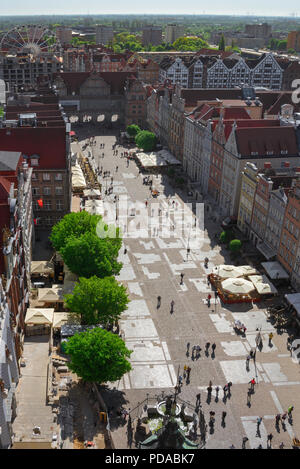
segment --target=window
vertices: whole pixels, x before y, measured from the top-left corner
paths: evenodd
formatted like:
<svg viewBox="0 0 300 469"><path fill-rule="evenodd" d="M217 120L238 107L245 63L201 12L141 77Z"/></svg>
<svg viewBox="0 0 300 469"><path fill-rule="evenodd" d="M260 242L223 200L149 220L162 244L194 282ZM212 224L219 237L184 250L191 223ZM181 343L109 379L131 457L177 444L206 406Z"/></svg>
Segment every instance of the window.
<svg viewBox="0 0 300 469"><path fill-rule="evenodd" d="M38 159L36 158L31 158L31 166L38 166Z"/></svg>
<svg viewBox="0 0 300 469"><path fill-rule="evenodd" d="M47 210L51 210L52 207L51 200L44 200L43 205L44 209Z"/></svg>
<svg viewBox="0 0 300 469"><path fill-rule="evenodd" d="M48 173L43 173L43 181L50 181L50 174Z"/></svg>
<svg viewBox="0 0 300 469"><path fill-rule="evenodd" d="M59 186L55 187L55 194L58 195L62 195L63 191L63 188L61 187L57 187Z"/></svg>
<svg viewBox="0 0 300 469"><path fill-rule="evenodd" d="M32 190L32 195L39 195L39 188L37 188L33 187Z"/></svg>
<svg viewBox="0 0 300 469"><path fill-rule="evenodd" d="M57 181L61 181L62 179L62 174L60 173L56 173L55 176L55 180Z"/></svg>
<svg viewBox="0 0 300 469"><path fill-rule="evenodd" d="M63 210L63 201L61 200L56 200L56 210Z"/></svg>
<svg viewBox="0 0 300 469"><path fill-rule="evenodd" d="M43 194L46 195L51 195L51 188L49 187L44 187L43 190Z"/></svg>

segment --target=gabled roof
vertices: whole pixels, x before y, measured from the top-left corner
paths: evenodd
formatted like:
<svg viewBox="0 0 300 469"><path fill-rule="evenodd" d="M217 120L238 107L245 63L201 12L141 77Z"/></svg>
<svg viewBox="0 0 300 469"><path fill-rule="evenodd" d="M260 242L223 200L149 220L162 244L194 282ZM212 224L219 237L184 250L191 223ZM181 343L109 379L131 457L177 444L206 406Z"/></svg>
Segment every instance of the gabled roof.
<svg viewBox="0 0 300 469"><path fill-rule="evenodd" d="M57 74L54 74L54 78L61 78L66 85L69 95L73 92L78 95L80 91L80 88L87 79L92 75L96 75L104 80L111 88L111 92L114 93L123 94L125 85L126 79L130 77L135 76L135 72L126 72L120 71L118 72L101 72L97 73L83 72L65 72Z"/></svg>
<svg viewBox="0 0 300 469"><path fill-rule="evenodd" d="M0 151L0 172L12 171L16 171L19 161L21 157L21 152L5 151Z"/></svg>
<svg viewBox="0 0 300 469"><path fill-rule="evenodd" d="M10 194L11 182L6 179L5 177L1 176L0 177L0 200L3 201L7 201L8 198Z"/></svg>
<svg viewBox="0 0 300 469"><path fill-rule="evenodd" d="M235 119L233 120L240 119L251 119L251 118L248 113L244 107L228 107L230 108L225 108L223 112L223 118L226 119Z"/></svg>
<svg viewBox="0 0 300 469"><path fill-rule="evenodd" d="M241 156L250 156L257 152L257 156L265 156L272 157L272 155L281 155L281 151L287 151L286 156L298 156L298 149L296 137L296 133L294 127L288 127L280 126L278 127L265 127L261 128L257 127L249 128L242 128L240 127L236 128L235 133L238 151ZM266 152L274 152L271 154Z"/></svg>

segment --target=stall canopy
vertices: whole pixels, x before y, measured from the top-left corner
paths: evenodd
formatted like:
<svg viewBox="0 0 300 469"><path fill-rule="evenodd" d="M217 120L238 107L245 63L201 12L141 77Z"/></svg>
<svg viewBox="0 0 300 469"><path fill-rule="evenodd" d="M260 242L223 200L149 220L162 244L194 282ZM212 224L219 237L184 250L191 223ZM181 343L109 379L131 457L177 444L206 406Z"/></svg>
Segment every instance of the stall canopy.
<svg viewBox="0 0 300 469"><path fill-rule="evenodd" d="M87 200L85 203L85 211L86 211L91 214L104 215L104 208L103 201L101 200Z"/></svg>
<svg viewBox="0 0 300 469"><path fill-rule="evenodd" d="M48 261L32 261L31 264L31 275L47 275L54 274L54 267L52 262Z"/></svg>
<svg viewBox="0 0 300 469"><path fill-rule="evenodd" d="M61 328L63 325L68 324L75 324L79 322L79 317L77 321L74 313L62 312L54 312L53 321L53 328Z"/></svg>
<svg viewBox="0 0 300 469"><path fill-rule="evenodd" d="M72 187L75 188L85 189L86 187L86 182L83 173L79 164L77 163L71 168L72 176Z"/></svg>
<svg viewBox="0 0 300 469"><path fill-rule="evenodd" d="M180 161L175 158L169 151L165 150L159 150L161 151L147 153L141 152L136 154L136 157L141 165L145 168L158 167L166 166L181 165Z"/></svg>
<svg viewBox="0 0 300 469"><path fill-rule="evenodd" d="M253 284L253 283L245 279L241 278L229 278L221 282L221 286L223 290L234 295L239 295L248 294L256 289L255 288Z"/></svg>
<svg viewBox="0 0 300 469"><path fill-rule="evenodd" d="M64 296L73 292L73 291L75 283L76 282L70 281L64 283L64 285L59 285L55 284L50 288L39 288L38 291L38 301L41 302L49 302L47 303L56 302L63 302L64 300Z"/></svg>
<svg viewBox="0 0 300 469"><path fill-rule="evenodd" d="M248 277L255 287L257 291L260 295L269 294L276 294L277 290L267 277L266 275L252 275Z"/></svg>
<svg viewBox="0 0 300 469"><path fill-rule="evenodd" d="M51 325L53 321L54 309L52 308L29 308L27 311L25 319L25 324L29 325L43 325L47 324Z"/></svg>
<svg viewBox="0 0 300 469"><path fill-rule="evenodd" d="M62 285L54 285L50 288L39 288L38 291L38 301L41 302L56 302L63 301L62 289Z"/></svg>
<svg viewBox="0 0 300 469"><path fill-rule="evenodd" d="M91 197L100 196L101 194L99 189L95 189L94 188L90 189L87 189L83 191L83 195L86 197Z"/></svg>
<svg viewBox="0 0 300 469"><path fill-rule="evenodd" d="M285 297L288 303L293 306L297 313L297 315L300 319L300 293L295 293L293 294L285 294Z"/></svg>
<svg viewBox="0 0 300 469"><path fill-rule="evenodd" d="M268 276L272 279L289 279L289 275L278 261L273 261L275 262L265 262L261 263L262 266L265 270Z"/></svg>

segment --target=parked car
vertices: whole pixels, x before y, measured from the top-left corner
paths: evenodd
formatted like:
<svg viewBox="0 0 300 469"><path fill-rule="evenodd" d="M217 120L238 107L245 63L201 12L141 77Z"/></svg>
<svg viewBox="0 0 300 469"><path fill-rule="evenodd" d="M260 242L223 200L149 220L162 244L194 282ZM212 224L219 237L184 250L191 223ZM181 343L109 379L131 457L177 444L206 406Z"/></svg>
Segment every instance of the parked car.
<svg viewBox="0 0 300 469"><path fill-rule="evenodd" d="M237 223L237 219L234 217L227 217L222 221L221 225L224 230L229 229L236 225Z"/></svg>

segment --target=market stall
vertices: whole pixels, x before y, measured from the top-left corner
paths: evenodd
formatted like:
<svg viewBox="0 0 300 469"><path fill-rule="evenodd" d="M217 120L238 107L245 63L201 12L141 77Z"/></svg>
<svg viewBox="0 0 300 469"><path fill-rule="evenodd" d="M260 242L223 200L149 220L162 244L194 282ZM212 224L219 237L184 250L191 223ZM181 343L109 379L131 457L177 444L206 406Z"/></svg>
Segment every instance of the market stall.
<svg viewBox="0 0 300 469"><path fill-rule="evenodd" d="M247 278L253 283L259 295L274 295L278 293L277 289L275 287L272 283L267 277L266 275L252 275Z"/></svg>
<svg viewBox="0 0 300 469"><path fill-rule="evenodd" d="M25 322L25 332L27 336L34 335L40 335L49 334L52 326L54 312L54 308L28 308L26 313Z"/></svg>
<svg viewBox="0 0 300 469"><path fill-rule="evenodd" d="M54 278L54 266L52 262L50 261L32 261L31 264L31 278L33 279L37 279L42 277L45 278Z"/></svg>

